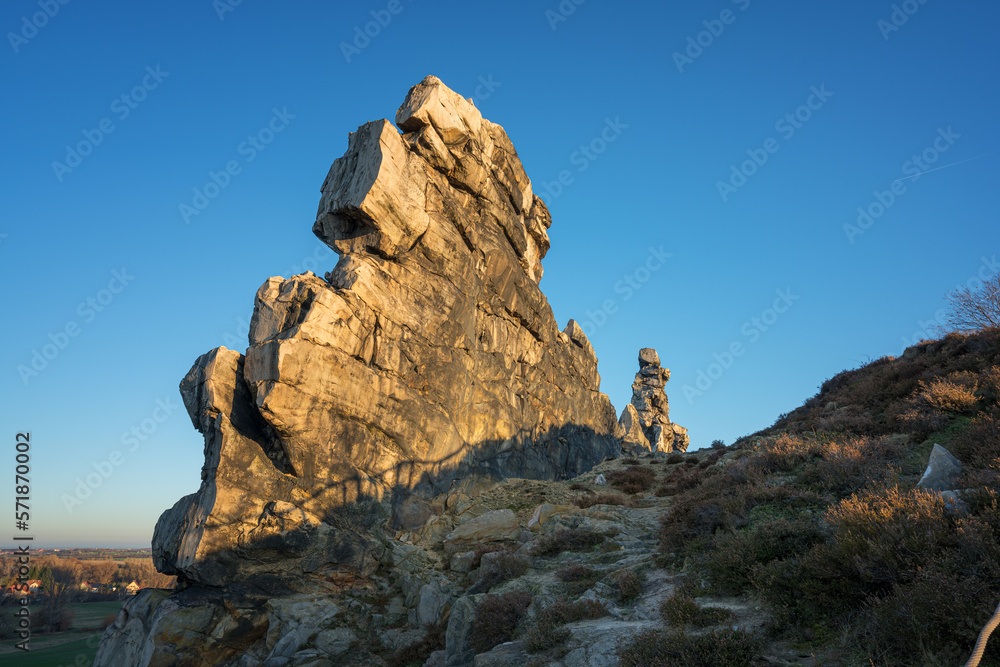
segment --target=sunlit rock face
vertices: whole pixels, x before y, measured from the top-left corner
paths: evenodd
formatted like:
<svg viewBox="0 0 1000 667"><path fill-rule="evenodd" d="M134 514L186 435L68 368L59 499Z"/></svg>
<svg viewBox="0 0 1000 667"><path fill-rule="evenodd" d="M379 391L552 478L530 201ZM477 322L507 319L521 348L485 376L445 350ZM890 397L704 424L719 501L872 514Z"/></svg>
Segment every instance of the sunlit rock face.
<svg viewBox="0 0 1000 667"><path fill-rule="evenodd" d="M346 154L334 162L323 185L314 233L341 256L324 279L311 274L268 279L258 291L245 355L221 347L200 357L180 385L184 403L197 429L206 436L201 488L162 514L152 542L158 569L213 587L269 573L294 574L335 562L363 573L375 567L381 546L358 521L345 519L345 507L362 499L393 500L393 525L409 528L423 524L451 498L483 488L505 477L558 479L579 474L620 450L614 409L601 391L596 356L581 328L572 319L561 332L539 287L552 217L532 186L505 131L433 76L410 89L394 120L370 121L351 134Z"/></svg>

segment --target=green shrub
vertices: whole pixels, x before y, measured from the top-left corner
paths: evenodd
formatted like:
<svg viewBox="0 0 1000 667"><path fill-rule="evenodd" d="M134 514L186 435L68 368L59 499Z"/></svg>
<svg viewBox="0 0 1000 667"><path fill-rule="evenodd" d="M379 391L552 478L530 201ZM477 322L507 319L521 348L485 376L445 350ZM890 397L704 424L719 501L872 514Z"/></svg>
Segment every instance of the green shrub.
<svg viewBox="0 0 1000 667"><path fill-rule="evenodd" d="M476 609L471 632L473 649L480 653L485 652L500 644L511 640L518 625L532 601L532 594L521 591L495 595L491 594L482 599Z"/></svg>
<svg viewBox="0 0 1000 667"><path fill-rule="evenodd" d="M701 538L710 538L719 530L732 532L748 524L754 507L771 506L776 510L801 510L825 506L824 498L815 492L786 485L775 486L760 482L752 482L744 478L738 480L729 475L717 475L709 478L702 486L675 497L673 505L661 519L661 527L659 533L661 552L665 554L674 553L681 555L698 553L702 548ZM727 470L738 465L732 463Z"/></svg>
<svg viewBox="0 0 1000 667"><path fill-rule="evenodd" d="M724 451L715 451L699 462L698 467L700 469L705 469L710 467L714 465L720 461L724 455Z"/></svg>
<svg viewBox="0 0 1000 667"><path fill-rule="evenodd" d="M979 373L979 395L981 399L987 406L994 407L1000 406L1000 366L995 365Z"/></svg>
<svg viewBox="0 0 1000 667"><path fill-rule="evenodd" d="M945 502L939 494L918 490L906 491L891 487L861 492L832 506L825 515L834 532L827 541L816 544L805 554L758 564L751 569L750 582L760 597L770 604L780 619L792 621L800 627L815 623L840 624L867 606L886 604L881 601L896 597L903 600L912 584L934 573L962 572L966 579L978 581L978 586L1000 591L1000 547L995 536L1000 525L1000 513L984 512L982 516L957 517L946 510Z"/></svg>
<svg viewBox="0 0 1000 667"><path fill-rule="evenodd" d="M945 518L945 504L940 494L921 490L903 491L896 487L886 489L866 491L847 498L829 509L825 517L835 531L833 557L842 566L850 569L858 580L870 586L873 593L914 576L916 572L937 553L950 531L949 521Z"/></svg>
<svg viewBox="0 0 1000 667"><path fill-rule="evenodd" d="M1000 330L922 343L901 359L883 358L827 381L816 396L766 430L737 440L730 461L698 471L686 466L669 470L656 494L673 496L659 528L660 551L692 577L660 609L667 623L684 629L700 613L694 599L708 580L719 590L750 592L768 606L774 635L813 647L828 645L844 664L909 665L962 664L1000 596ZM958 511L937 494L909 489L926 463L926 444L943 443L965 464L966 473L959 483L967 509ZM724 660L706 659L688 644L695 638L662 632L622 648L622 664L724 664ZM983 665L1000 665L1000 641L989 646ZM738 664L754 662L750 655Z"/></svg>
<svg viewBox="0 0 1000 667"><path fill-rule="evenodd" d="M837 570L828 570L812 567L816 561L807 561L805 557L794 557L755 565L751 570L749 577L751 586L770 609L773 625L782 630L778 633L798 636L804 628L821 625L835 625L841 622L846 611L857 608L864 598L858 596L858 588L855 583L845 578L846 574ZM828 549L828 545L817 545L813 551L822 551Z"/></svg>
<svg viewBox="0 0 1000 667"><path fill-rule="evenodd" d="M815 439L807 438L798 435L782 434L775 439L765 441L758 450L756 458L758 463L767 473L778 472L789 472L794 470L804 463L821 458L824 452L825 444Z"/></svg>
<svg viewBox="0 0 1000 667"><path fill-rule="evenodd" d="M912 656L919 659L919 664L936 665L959 665L964 663L976 642L979 631L993 613L997 599L995 593L989 596L983 588L983 581L957 573L924 570L911 583L896 586L889 596L871 600L855 627L853 640L866 655ZM982 665L1000 665L1000 649L995 642L988 644Z"/></svg>
<svg viewBox="0 0 1000 667"><path fill-rule="evenodd" d="M665 554L673 552L681 554L692 548L697 548L699 538L710 537L719 529L730 523L739 507L739 501L731 495L724 496L712 494L691 493L676 497L673 505L661 519L661 527L659 533L661 551Z"/></svg>
<svg viewBox="0 0 1000 667"><path fill-rule="evenodd" d="M683 462L685 458L683 454L679 452L672 452L667 456L666 461L669 464L678 464Z"/></svg>
<svg viewBox="0 0 1000 667"><path fill-rule="evenodd" d="M590 599L568 603L564 600L560 600L542 611L540 618L541 623L562 624L605 617L609 613L604 603Z"/></svg>
<svg viewBox="0 0 1000 667"><path fill-rule="evenodd" d="M844 436L825 443L820 457L813 461L802 470L798 480L800 484L819 491L832 493L838 497L844 497L874 485L888 485L893 481L897 468L908 451L908 442L907 438L871 437L867 436L853 437Z"/></svg>
<svg viewBox="0 0 1000 667"><path fill-rule="evenodd" d="M698 618L701 611L700 607L694 599L685 595L680 595L673 593L661 603L660 612L664 622L671 626L682 627L689 624L693 624L694 619Z"/></svg>
<svg viewBox="0 0 1000 667"><path fill-rule="evenodd" d="M690 636L681 631L647 631L620 643L617 651L620 667L744 667L755 663L761 647L760 638L741 630L719 629L696 636Z"/></svg>

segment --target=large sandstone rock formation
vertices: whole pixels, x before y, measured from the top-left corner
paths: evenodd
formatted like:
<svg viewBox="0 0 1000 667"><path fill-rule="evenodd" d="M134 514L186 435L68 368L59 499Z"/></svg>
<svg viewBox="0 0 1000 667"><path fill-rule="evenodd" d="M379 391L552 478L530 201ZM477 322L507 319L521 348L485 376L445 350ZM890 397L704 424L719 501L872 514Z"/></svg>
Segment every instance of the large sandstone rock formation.
<svg viewBox="0 0 1000 667"><path fill-rule="evenodd" d="M668 400L665 390L665 384L670 378L670 370L661 367L658 355L653 348L642 348L639 353L639 370L632 385L633 393L631 403L625 407L619 420L619 433L623 441L623 452L631 454L666 453L673 451L686 451L689 444L689 437L686 429L670 421Z"/></svg>
<svg viewBox="0 0 1000 667"><path fill-rule="evenodd" d="M311 274L268 279L258 291L245 355L220 347L199 358L180 386L185 406L206 444L201 488L164 513L154 530L153 549L157 568L188 581L216 587L262 575L296 575L333 562L363 574L375 568L381 547L355 518L356 501L394 499L392 519L399 528L420 526L455 498L509 476L556 480L578 474L619 451L614 410L600 386L596 355L580 327L572 319L561 332L539 287L551 218L532 186L505 131L433 76L412 88L396 115L396 127L388 120L369 122L350 135L347 153L333 163L323 187L314 233L341 255L337 264L323 279Z"/></svg>

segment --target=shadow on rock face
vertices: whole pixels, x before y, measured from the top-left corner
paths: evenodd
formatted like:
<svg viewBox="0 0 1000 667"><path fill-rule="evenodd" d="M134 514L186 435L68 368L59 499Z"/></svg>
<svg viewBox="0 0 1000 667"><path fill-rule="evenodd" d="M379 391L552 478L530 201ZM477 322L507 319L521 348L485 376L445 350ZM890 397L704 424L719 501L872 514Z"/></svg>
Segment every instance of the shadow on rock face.
<svg viewBox="0 0 1000 667"><path fill-rule="evenodd" d="M345 466L342 476L323 479L304 479L279 471L261 447L244 432L222 428L221 452L210 452L208 459L216 464L206 475L199 492L183 498L160 518L153 535L154 560L159 570L207 586L220 587L236 582L252 582L263 575L292 579L330 564L346 566L366 577L378 567L383 546L378 537L385 528L413 530L445 510L452 498L483 492L509 477L554 480L570 478L619 453L621 444L612 434L598 433L590 428L569 424L551 428L541 436L486 441L467 446L461 453L442 461L401 461L380 476L367 476Z"/></svg>

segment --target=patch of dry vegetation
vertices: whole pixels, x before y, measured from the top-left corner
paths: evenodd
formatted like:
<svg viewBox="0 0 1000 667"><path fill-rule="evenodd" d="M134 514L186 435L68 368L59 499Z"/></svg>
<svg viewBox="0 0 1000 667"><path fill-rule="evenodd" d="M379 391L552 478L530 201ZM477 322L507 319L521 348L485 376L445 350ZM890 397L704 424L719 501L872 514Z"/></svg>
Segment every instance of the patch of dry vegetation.
<svg viewBox="0 0 1000 667"><path fill-rule="evenodd" d="M626 506L630 504L630 499L620 494L612 493L589 494L576 499L573 504L582 509L587 509L596 505L607 505Z"/></svg>
<svg viewBox="0 0 1000 667"><path fill-rule="evenodd" d="M618 596L617 600L619 604L630 604L638 600L642 593L643 585L643 576L631 569L625 568L619 572L615 578L615 585L618 592Z"/></svg>
<svg viewBox="0 0 1000 667"><path fill-rule="evenodd" d="M566 624L578 621L600 618L607 615L608 611L603 603L593 600L581 600L570 604L565 599L560 599L539 612L531 627L525 634L525 650L530 653L539 653L550 650L564 643L570 636L569 631L562 627Z"/></svg>
<svg viewBox="0 0 1000 667"><path fill-rule="evenodd" d="M491 566L486 574L481 576L476 586L481 591L486 592L499 585L523 575L528 571L531 561L528 556L518 553L508 548L495 553L499 555L492 560Z"/></svg>
<svg viewBox="0 0 1000 667"><path fill-rule="evenodd" d="M993 329L974 334L951 333L939 340L923 342L912 347L901 358L883 357L854 370L841 373L823 383L818 394L790 413L779 418L774 426L756 435L763 436L786 432L797 433L831 431L875 436L903 432L916 434L917 441L944 427L957 409L963 411L989 411L997 405L1000 383L1000 330ZM976 400L971 408L968 403L968 391L974 386L972 393Z"/></svg>
<svg viewBox="0 0 1000 667"><path fill-rule="evenodd" d="M753 596L771 611L770 636L837 648L853 665L959 664L967 658L979 632L1000 599L1000 499L1000 332L989 331L974 335L954 335L918 346L901 359L884 358L826 381L818 395L762 433L741 439L721 465L673 468L662 480L656 495L672 496L672 505L663 518L658 538L665 562L683 566L710 592ZM966 512L947 504L940 494L914 489L933 441L946 445L965 464ZM622 664L682 664L664 656L690 653L690 664L706 664L690 636L660 633L639 638L622 653ZM699 608L686 590L665 601L662 613L671 626L697 625ZM983 664L1000 664L1000 647L989 645Z"/></svg>
<svg viewBox="0 0 1000 667"><path fill-rule="evenodd" d="M598 580L600 575L594 568L588 565L580 564L574 564L556 571L555 577L566 584L567 594L571 596L577 596L583 593L592 587Z"/></svg>
<svg viewBox="0 0 1000 667"><path fill-rule="evenodd" d="M653 469L646 467L638 467L638 465L633 465L620 470L610 471L606 476L608 483L612 486L619 489L625 493L634 494L651 489L656 480L656 474Z"/></svg>
<svg viewBox="0 0 1000 667"><path fill-rule="evenodd" d="M744 631L726 628L697 635L689 635L682 631L648 631L640 634L633 639L627 639L618 647L619 667L742 667L759 664L758 657L762 642L760 638Z"/></svg>
<svg viewBox="0 0 1000 667"><path fill-rule="evenodd" d="M660 612L664 622L673 627L681 629L689 625L698 628L718 625L727 621L733 616L728 609L708 607L702 607L691 597L680 591L676 591L661 603Z"/></svg>
<svg viewBox="0 0 1000 667"><path fill-rule="evenodd" d="M426 633L421 639L406 646L396 651L388 661L389 667L408 667L412 665L422 665L434 651L445 649L445 643L446 625L442 623L434 623L425 626Z"/></svg>
<svg viewBox="0 0 1000 667"><path fill-rule="evenodd" d="M584 551L589 551L593 548L602 544L606 539L602 536L586 530L576 529L560 529L554 532L539 538L532 549L533 555L545 557L550 556L555 556L565 551L579 552Z"/></svg>
<svg viewBox="0 0 1000 667"><path fill-rule="evenodd" d="M483 653L502 643L510 641L533 599L531 593L517 591L498 595L488 594L477 606L471 634L472 639L471 644L477 653Z"/></svg>

